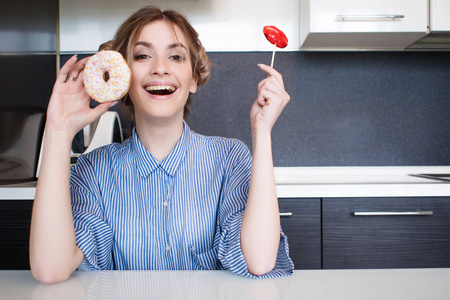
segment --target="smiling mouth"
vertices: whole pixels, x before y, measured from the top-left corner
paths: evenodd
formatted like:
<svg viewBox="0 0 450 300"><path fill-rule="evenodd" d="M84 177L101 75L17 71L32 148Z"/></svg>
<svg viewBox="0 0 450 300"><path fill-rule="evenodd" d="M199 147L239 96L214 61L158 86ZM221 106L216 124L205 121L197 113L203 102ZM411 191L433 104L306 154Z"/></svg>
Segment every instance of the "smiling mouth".
<svg viewBox="0 0 450 300"><path fill-rule="evenodd" d="M148 90L146 91L153 95L169 95L175 92L176 88L174 86L164 85L159 85L157 86L148 86L144 89Z"/></svg>

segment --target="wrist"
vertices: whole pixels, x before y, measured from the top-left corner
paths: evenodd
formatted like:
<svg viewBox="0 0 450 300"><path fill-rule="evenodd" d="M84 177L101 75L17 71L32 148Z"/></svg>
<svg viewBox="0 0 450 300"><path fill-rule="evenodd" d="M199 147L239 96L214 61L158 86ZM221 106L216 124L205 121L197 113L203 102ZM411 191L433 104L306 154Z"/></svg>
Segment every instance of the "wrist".
<svg viewBox="0 0 450 300"><path fill-rule="evenodd" d="M252 129L252 140L253 142L258 141L271 141L271 130L267 130L261 129L258 130Z"/></svg>
<svg viewBox="0 0 450 300"><path fill-rule="evenodd" d="M51 143L55 143L61 145L61 146L68 145L71 147L73 139L75 135L68 130L51 126L48 125L50 124L46 124L44 134L44 138L46 142Z"/></svg>
<svg viewBox="0 0 450 300"><path fill-rule="evenodd" d="M253 132L252 135L253 156L263 155L264 156L271 156L272 146L271 133L269 132L263 131L259 131L257 132Z"/></svg>

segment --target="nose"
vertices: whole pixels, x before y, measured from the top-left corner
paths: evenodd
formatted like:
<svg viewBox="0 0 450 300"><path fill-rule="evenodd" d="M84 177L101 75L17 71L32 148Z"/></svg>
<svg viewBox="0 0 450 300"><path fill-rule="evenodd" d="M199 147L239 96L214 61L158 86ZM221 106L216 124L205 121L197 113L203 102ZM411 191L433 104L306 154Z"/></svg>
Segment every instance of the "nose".
<svg viewBox="0 0 450 300"><path fill-rule="evenodd" d="M169 73L169 69L167 63L167 61L163 58L165 57L155 57L153 61L151 72L154 75L164 75Z"/></svg>

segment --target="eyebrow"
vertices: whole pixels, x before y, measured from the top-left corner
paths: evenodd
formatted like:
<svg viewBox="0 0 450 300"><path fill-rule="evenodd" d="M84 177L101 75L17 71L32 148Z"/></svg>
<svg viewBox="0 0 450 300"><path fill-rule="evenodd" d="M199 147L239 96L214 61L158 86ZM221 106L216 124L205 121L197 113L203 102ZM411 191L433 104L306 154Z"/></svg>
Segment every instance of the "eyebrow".
<svg viewBox="0 0 450 300"><path fill-rule="evenodd" d="M140 45L149 48L153 48L153 44L143 41L138 41L135 45L135 47ZM175 43L171 44L166 48L171 49L179 47L184 48L187 52L187 48L181 43Z"/></svg>

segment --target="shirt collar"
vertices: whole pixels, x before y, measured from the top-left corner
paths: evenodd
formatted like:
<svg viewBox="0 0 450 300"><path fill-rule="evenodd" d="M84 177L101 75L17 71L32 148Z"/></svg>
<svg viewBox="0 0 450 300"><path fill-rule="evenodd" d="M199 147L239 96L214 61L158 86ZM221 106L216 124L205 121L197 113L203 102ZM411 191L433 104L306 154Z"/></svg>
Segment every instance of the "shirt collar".
<svg viewBox="0 0 450 300"><path fill-rule="evenodd" d="M142 177L147 177L151 173L158 167L162 168L168 175L173 176L175 175L176 171L186 155L186 152L188 148L191 133L190 128L183 119L183 132L181 137L177 143L175 147L168 156L167 156L160 162L149 152L147 150L138 138L135 127L133 130L132 139L133 137L133 143L137 160L136 161L138 169Z"/></svg>

